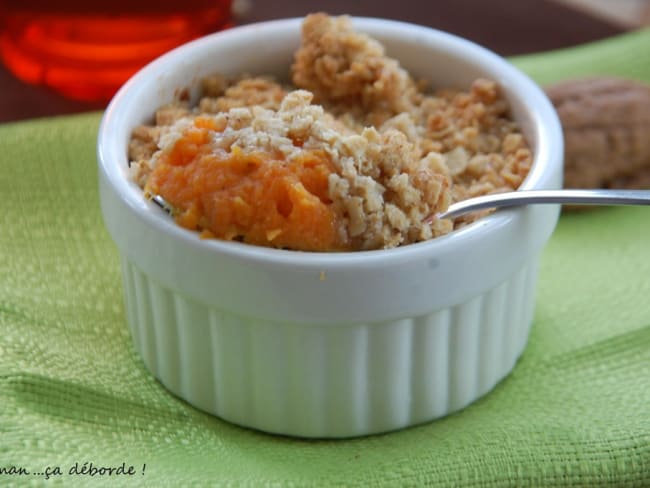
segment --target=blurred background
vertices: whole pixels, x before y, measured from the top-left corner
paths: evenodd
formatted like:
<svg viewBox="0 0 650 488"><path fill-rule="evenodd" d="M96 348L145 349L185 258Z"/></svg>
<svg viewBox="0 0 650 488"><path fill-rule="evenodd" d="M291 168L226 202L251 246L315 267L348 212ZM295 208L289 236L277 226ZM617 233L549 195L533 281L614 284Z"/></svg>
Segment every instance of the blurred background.
<svg viewBox="0 0 650 488"><path fill-rule="evenodd" d="M604 19L610 22L619 24L624 27L629 28L635 28L644 26L650 24L650 0L555 0L557 2L584 12Z"/></svg>
<svg viewBox="0 0 650 488"><path fill-rule="evenodd" d="M524 54L572 46L605 38L650 25L650 0L444 0L424 2L413 0L328 0L273 0L187 0L180 2L169 0L144 1L98 0L91 2L76 0L0 0L0 53L4 62L0 65L0 122L103 109L116 88L143 64L165 51L192 38L231 26L322 11L332 14L346 14L389 18L430 26L468 38L504 56ZM102 44L106 36L116 37L113 45Z"/></svg>

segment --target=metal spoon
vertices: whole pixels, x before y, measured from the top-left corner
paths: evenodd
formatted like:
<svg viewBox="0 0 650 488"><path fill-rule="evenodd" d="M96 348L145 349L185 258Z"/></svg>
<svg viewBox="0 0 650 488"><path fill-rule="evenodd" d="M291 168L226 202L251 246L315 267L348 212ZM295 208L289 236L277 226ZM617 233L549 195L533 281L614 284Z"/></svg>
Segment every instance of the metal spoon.
<svg viewBox="0 0 650 488"><path fill-rule="evenodd" d="M486 209L512 207L533 204L563 204L586 205L650 205L650 190L620 190L598 189L562 189L560 190L523 190L486 195L463 200L450 205L447 210L424 219L424 223L431 223L434 219L455 218L473 212ZM173 208L161 195L152 195L151 199L169 213L173 213Z"/></svg>
<svg viewBox="0 0 650 488"><path fill-rule="evenodd" d="M174 213L174 209L173 206L166 201L163 197L157 194L151 194L150 197L151 200L164 210L171 215L175 214Z"/></svg>
<svg viewBox="0 0 650 488"><path fill-rule="evenodd" d="M427 218L425 221L430 223L433 219L454 218L479 210L527 205L532 204L563 204L586 205L650 205L650 190L620 190L598 189L562 189L560 190L522 190L475 197L452 204L446 211Z"/></svg>

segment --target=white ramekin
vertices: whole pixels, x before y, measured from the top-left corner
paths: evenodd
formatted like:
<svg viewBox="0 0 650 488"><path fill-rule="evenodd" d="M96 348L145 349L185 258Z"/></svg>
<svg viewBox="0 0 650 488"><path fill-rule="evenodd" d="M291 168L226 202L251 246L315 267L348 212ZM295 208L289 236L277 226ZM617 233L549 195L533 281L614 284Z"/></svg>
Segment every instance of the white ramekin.
<svg viewBox="0 0 650 488"><path fill-rule="evenodd" d="M389 250L341 253L314 253L277 250L215 240L204 240L175 224L170 217L146 199L127 174L127 144L133 127L151 120L155 108L171 100L180 89L190 86L196 98L196 81L208 74L270 73L285 77L298 43L301 19L289 19L236 28L194 41L159 58L133 77L117 94L104 115L98 138L100 198L105 223L121 254L127 318L136 347L148 368L170 391L199 408L232 422L269 432L308 437L348 437L388 431L432 420L463 408L492 389L512 368L525 347L533 316L537 267L541 250L555 228L559 206L537 206L501 211L442 238ZM522 188L548 189L561 187L563 150L560 124L545 94L528 78L502 58L466 40L425 27L378 19L354 18L355 27L375 37L413 74L430 80L437 86L467 86L479 75L496 80L503 89L534 151L534 165Z"/></svg>

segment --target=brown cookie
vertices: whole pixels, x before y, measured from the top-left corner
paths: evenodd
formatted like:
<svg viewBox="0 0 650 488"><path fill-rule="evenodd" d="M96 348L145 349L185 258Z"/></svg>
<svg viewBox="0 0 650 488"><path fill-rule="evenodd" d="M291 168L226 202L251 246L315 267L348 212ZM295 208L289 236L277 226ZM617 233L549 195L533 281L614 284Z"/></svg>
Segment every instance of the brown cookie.
<svg viewBox="0 0 650 488"><path fill-rule="evenodd" d="M547 87L546 91L559 114L565 136L565 188L650 188L650 85L635 81L609 77L594 77L585 79L570 80Z"/></svg>

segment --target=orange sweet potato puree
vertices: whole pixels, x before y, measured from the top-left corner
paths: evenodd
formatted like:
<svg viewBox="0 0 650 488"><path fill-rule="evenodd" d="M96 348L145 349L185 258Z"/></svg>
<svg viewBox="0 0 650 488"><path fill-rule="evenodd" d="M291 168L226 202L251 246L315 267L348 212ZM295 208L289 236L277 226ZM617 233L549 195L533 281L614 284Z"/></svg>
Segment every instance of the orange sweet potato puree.
<svg viewBox="0 0 650 488"><path fill-rule="evenodd" d="M289 161L283 160L282 155L259 152L245 153L234 145L228 153L218 153L211 150L210 140L215 131L221 130L212 119L198 117L194 125L177 140L171 150L162 154L148 180L146 189L147 193L161 195L175 210L175 218L178 224L189 229L202 231L202 236L230 240L240 240L249 244L308 251L325 251L346 250L351 247L344 239L343 224L337 216L328 197L328 176L335 169L324 151L304 151L302 155Z"/></svg>

